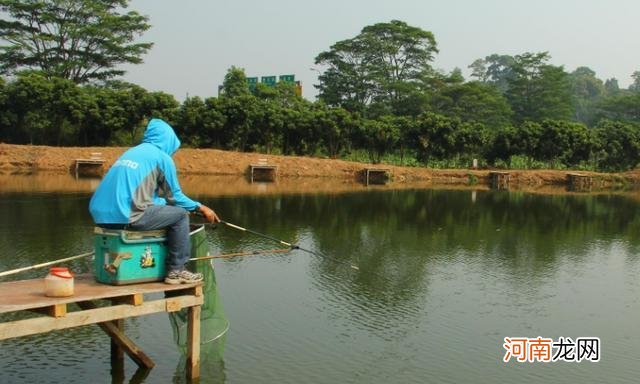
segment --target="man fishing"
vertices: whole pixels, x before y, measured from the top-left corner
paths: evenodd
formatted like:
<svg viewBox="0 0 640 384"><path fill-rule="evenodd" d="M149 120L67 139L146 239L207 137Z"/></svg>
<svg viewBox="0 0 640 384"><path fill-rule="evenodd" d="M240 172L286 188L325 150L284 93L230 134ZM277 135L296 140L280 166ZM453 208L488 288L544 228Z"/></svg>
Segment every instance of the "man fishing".
<svg viewBox="0 0 640 384"><path fill-rule="evenodd" d="M166 283L175 284L199 282L203 279L203 275L186 270L185 265L190 257L189 218L188 211L198 211L210 222L215 223L221 221L212 209L189 198L182 192L178 181L176 169L172 156L180 146L180 142L172 127L161 119L151 119L148 124L141 144L126 150L111 167L92 196L89 206L90 212L96 225L109 229L152 230L167 228L168 251Z"/></svg>

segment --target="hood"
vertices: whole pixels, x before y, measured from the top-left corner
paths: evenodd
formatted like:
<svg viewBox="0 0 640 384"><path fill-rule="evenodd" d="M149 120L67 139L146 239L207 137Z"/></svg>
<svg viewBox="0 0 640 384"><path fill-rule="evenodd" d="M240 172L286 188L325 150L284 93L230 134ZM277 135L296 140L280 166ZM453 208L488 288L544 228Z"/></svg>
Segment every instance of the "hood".
<svg viewBox="0 0 640 384"><path fill-rule="evenodd" d="M173 129L168 123L160 119L151 119L148 124L142 141L144 143L149 143L154 145L170 156L174 154L180 146L180 142Z"/></svg>

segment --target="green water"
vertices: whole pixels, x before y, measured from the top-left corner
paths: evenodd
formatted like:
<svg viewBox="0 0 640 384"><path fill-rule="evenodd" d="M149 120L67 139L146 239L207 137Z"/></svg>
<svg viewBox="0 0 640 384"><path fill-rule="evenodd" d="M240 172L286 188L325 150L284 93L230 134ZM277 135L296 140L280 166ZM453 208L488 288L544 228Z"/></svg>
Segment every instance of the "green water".
<svg viewBox="0 0 640 384"><path fill-rule="evenodd" d="M365 191L334 195L253 196L198 199L215 208L222 219L322 252L325 257L297 251L287 254L248 257L214 262L219 294L231 326L227 335L224 356L203 353L201 383L604 383L634 383L640 376L640 262L639 258L640 202L630 197L614 195L544 195L482 191L410 190L406 191ZM89 195L29 194L2 194L0 202L0 271L84 252L91 247L91 222L86 210ZM3 383L62 382L72 383L111 382L108 339L97 327L84 327L72 330L0 342L0 364ZM165 314L127 320L126 332L158 364L147 376L136 375L134 362L126 361L124 382L184 382L184 361L171 319ZM503 363L505 337L600 337L600 362ZM211 254L275 248L277 244L223 227L208 232ZM72 262L75 271L87 271L87 262ZM19 278L42 277L42 272L29 272Z"/></svg>

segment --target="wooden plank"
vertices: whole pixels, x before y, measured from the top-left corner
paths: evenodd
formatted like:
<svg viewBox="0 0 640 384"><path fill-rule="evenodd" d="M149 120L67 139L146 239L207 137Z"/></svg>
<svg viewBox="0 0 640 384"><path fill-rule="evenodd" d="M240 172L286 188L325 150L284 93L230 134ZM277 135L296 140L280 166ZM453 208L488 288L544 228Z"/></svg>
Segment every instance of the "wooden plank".
<svg viewBox="0 0 640 384"><path fill-rule="evenodd" d="M172 291L178 291L201 285L203 283L171 285L160 282L146 283L117 286L102 284L95 281L92 275L77 275L74 280L74 296L54 298L44 296L45 288L43 279L34 279L0 283L0 313L47 307L58 304L67 304L82 301L92 301L100 299L108 299L139 294L143 294Z"/></svg>
<svg viewBox="0 0 640 384"><path fill-rule="evenodd" d="M119 327L111 321L97 323L101 329L111 337L111 341L116 343L139 367L147 368L149 369L154 367L155 363L130 339L129 339ZM97 308L96 305L90 302L78 302L78 306L84 310L92 310ZM122 321L119 319L115 321Z"/></svg>
<svg viewBox="0 0 640 384"><path fill-rule="evenodd" d="M59 317L63 317L66 315L67 311L67 305L65 304L56 304L51 307L48 308L50 308L49 313L50 316L58 318Z"/></svg>
<svg viewBox="0 0 640 384"><path fill-rule="evenodd" d="M125 304L137 306L141 305L144 301L143 295L140 293L135 294L121 297L117 297L110 300L114 304Z"/></svg>
<svg viewBox="0 0 640 384"><path fill-rule="evenodd" d="M67 312L67 304L55 304L47 307L30 309L30 311L53 317L64 317Z"/></svg>
<svg viewBox="0 0 640 384"><path fill-rule="evenodd" d="M188 309L188 322L187 345L187 362L186 366L187 370L187 377L190 379L197 379L200 375L200 344L201 324L200 320L201 312L201 306L195 306Z"/></svg>
<svg viewBox="0 0 640 384"><path fill-rule="evenodd" d="M182 307L179 300L174 300L174 298L169 298L167 299L166 300L166 306L165 308L166 312L174 312L179 311Z"/></svg>
<svg viewBox="0 0 640 384"><path fill-rule="evenodd" d="M76 164L95 164L97 165L102 164L106 161L103 159L92 159L88 158L90 159L76 159Z"/></svg>
<svg viewBox="0 0 640 384"><path fill-rule="evenodd" d="M80 326L130 317L138 316L161 312L165 312L168 300L179 301L181 308L203 304L203 297L189 296L179 296L168 299L162 299L145 302L139 306L121 305L79 311L67 313L67 316L60 318L45 317L21 320L3 323L0 323L0 340L30 335Z"/></svg>

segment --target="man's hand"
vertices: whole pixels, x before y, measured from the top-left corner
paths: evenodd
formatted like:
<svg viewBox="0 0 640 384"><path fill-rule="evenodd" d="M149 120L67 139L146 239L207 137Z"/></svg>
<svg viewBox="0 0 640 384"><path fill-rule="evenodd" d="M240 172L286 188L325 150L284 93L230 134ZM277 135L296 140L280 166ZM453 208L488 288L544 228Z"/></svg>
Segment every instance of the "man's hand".
<svg viewBox="0 0 640 384"><path fill-rule="evenodd" d="M213 210L208 207L204 205L199 205L199 210L208 222L215 223L221 222L217 215Z"/></svg>

